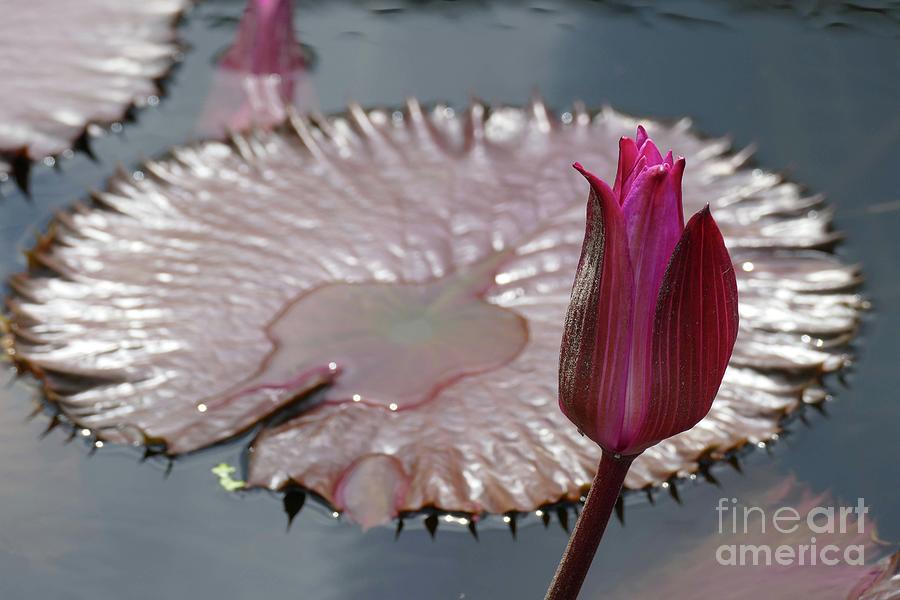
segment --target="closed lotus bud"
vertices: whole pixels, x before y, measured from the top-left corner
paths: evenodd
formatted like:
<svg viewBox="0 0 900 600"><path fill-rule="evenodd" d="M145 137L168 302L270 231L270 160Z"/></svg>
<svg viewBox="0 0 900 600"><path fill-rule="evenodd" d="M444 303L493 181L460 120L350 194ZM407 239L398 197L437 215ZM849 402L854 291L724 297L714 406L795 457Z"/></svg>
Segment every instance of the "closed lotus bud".
<svg viewBox="0 0 900 600"><path fill-rule="evenodd" d="M576 163L576 167L590 183L586 231L565 325L559 367L559 398L561 410L583 432L609 453L635 456L650 446L692 427L708 413L729 361L738 330L738 302L734 270L722 236L707 206L684 225L680 187L685 160L662 155L641 127L635 139L622 138L616 182L612 188Z"/></svg>

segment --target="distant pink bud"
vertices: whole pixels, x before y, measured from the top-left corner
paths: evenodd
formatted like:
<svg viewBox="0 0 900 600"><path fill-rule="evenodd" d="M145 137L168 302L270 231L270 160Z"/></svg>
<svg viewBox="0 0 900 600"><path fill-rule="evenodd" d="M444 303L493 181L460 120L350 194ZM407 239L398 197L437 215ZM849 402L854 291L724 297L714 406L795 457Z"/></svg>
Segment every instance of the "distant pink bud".
<svg viewBox="0 0 900 600"><path fill-rule="evenodd" d="M306 62L294 34L293 25L292 4L291 0L250 0L241 19L236 39L221 61L221 66L232 70L259 75L268 74L286 74L305 67Z"/></svg>
<svg viewBox="0 0 900 600"><path fill-rule="evenodd" d="M249 0L238 29L235 40L221 59L197 129L202 136L218 136L229 130L242 130L255 126L265 128L285 120L290 106L301 113L316 109L316 96L309 78L307 61L294 33L291 0Z"/></svg>

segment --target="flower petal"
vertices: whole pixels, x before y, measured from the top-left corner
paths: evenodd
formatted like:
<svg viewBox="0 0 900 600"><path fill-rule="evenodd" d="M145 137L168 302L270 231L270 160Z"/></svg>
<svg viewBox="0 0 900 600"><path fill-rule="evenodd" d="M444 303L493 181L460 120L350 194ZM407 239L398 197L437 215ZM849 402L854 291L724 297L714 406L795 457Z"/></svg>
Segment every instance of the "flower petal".
<svg viewBox="0 0 900 600"><path fill-rule="evenodd" d="M627 244L627 234L622 212L609 187L576 163L576 167L592 185L588 203L586 232L565 323L560 357L559 380L560 409L586 435L605 448L614 450L619 443L626 394L633 297L633 279Z"/></svg>
<svg viewBox="0 0 900 600"><path fill-rule="evenodd" d="M650 139L643 125L638 125L636 130L635 141L637 147L640 148Z"/></svg>
<svg viewBox="0 0 900 600"><path fill-rule="evenodd" d="M670 150L669 150L663 160L663 162L671 167L674 166L675 162L672 151Z"/></svg>
<svg viewBox="0 0 900 600"><path fill-rule="evenodd" d="M652 336L650 405L641 422L630 433L628 450L638 452L661 440L692 427L707 414L719 387L734 345L738 330L738 305L735 275L732 263L717 225L707 207L692 217L685 229L671 259L660 290Z"/></svg>
<svg viewBox="0 0 900 600"><path fill-rule="evenodd" d="M626 224L631 263L634 271L634 298L633 337L629 370L629 394L626 402L625 431L632 431L647 412L650 388L652 332L660 286L669 261L683 231L683 212L681 198L681 182L685 164L684 159L680 159L671 167L664 163L645 169L635 182L622 208Z"/></svg>
<svg viewBox="0 0 900 600"><path fill-rule="evenodd" d="M639 150L639 156L646 157L648 166L659 164L663 162L663 158L657 146L649 137L644 127L640 124L637 128L636 138L636 144Z"/></svg>
<svg viewBox="0 0 900 600"><path fill-rule="evenodd" d="M632 186L645 168L668 162L671 166L671 158L664 159L655 144L649 137L645 129L639 125L634 140L625 136L619 139L619 156L615 183L613 189L614 194L621 206L629 194Z"/></svg>
<svg viewBox="0 0 900 600"><path fill-rule="evenodd" d="M613 191L620 204L625 200L622 191L625 186L626 181L631 176L638 158L638 147L633 139L623 136L619 141L619 152L617 168Z"/></svg>

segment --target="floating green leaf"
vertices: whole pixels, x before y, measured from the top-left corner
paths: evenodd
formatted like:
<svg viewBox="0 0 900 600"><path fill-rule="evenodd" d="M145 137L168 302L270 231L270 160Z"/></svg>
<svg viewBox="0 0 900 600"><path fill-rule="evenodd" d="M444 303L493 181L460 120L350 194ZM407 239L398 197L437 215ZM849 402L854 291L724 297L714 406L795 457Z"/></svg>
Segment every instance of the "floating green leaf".
<svg viewBox="0 0 900 600"><path fill-rule="evenodd" d="M212 468L211 472L218 477L218 482L221 487L227 491L232 492L245 488L246 482L240 480L234 479L233 475L237 472L237 468L226 463L220 463L220 464Z"/></svg>

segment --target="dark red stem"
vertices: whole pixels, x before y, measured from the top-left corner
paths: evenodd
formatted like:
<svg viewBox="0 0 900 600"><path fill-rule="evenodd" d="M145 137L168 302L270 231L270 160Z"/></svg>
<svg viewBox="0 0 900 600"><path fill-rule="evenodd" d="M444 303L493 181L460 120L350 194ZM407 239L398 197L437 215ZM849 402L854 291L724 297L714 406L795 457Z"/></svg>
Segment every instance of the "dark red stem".
<svg viewBox="0 0 900 600"><path fill-rule="evenodd" d="M626 456L616 455L604 451L597 473L580 516L544 600L576 600L620 493L627 473L635 456Z"/></svg>

